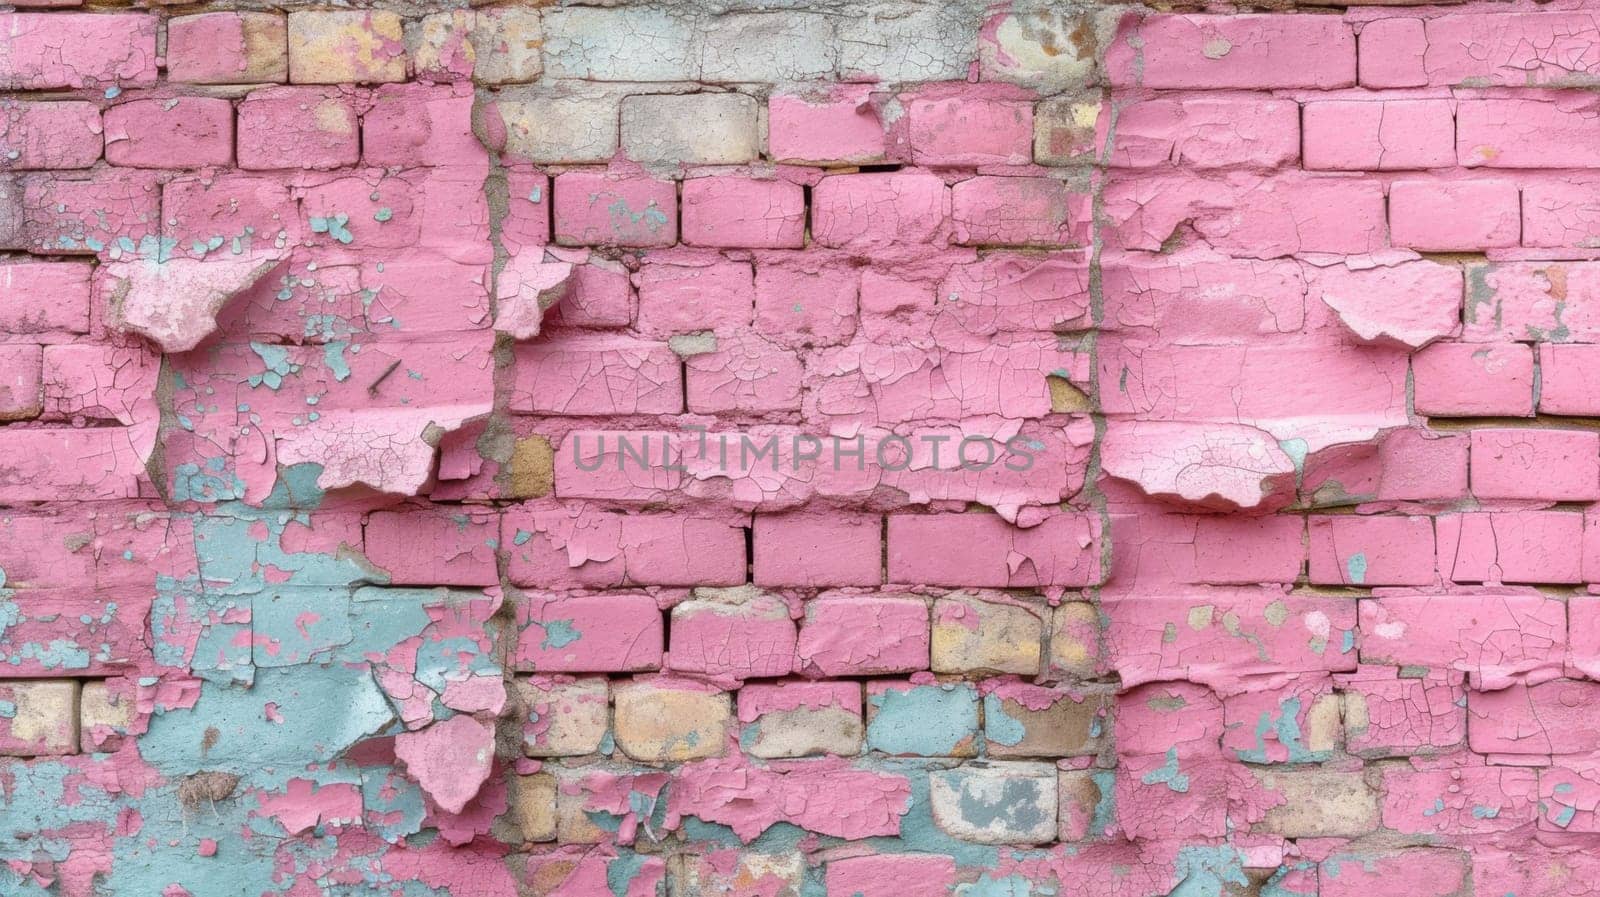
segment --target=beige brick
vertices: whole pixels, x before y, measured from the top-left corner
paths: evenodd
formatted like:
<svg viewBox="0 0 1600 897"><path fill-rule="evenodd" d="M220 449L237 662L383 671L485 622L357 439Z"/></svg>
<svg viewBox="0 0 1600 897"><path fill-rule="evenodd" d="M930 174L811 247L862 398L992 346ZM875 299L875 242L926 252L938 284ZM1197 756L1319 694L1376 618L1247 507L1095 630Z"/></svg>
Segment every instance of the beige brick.
<svg viewBox="0 0 1600 897"><path fill-rule="evenodd" d="M495 85L532 82L542 73L542 39L541 17L537 11L512 8L454 10L430 14L406 27L406 42L415 72L423 79L450 80L470 78L478 83Z"/></svg>
<svg viewBox="0 0 1600 897"><path fill-rule="evenodd" d="M278 13L245 11L208 13L175 17L169 20L166 59L169 80L206 84L242 84L282 82L288 79L287 30L285 17Z"/></svg>
<svg viewBox="0 0 1600 897"><path fill-rule="evenodd" d="M503 92L494 107L505 133L505 154L511 158L541 164L569 164L606 162L617 152L619 138L618 121L620 97L604 91L564 90L552 92L544 89L518 88Z"/></svg>
<svg viewBox="0 0 1600 897"><path fill-rule="evenodd" d="M85 752L114 751L120 747L136 717L136 701L133 685L123 679L114 684L104 681L89 681L82 685L80 696L80 715L81 750Z"/></svg>
<svg viewBox="0 0 1600 897"><path fill-rule="evenodd" d="M998 762L994 763L973 763L952 769L934 772L929 776L933 821L947 834L965 841L988 844L1038 844L1054 840L1057 833L1057 773L1054 765L1046 763Z"/></svg>
<svg viewBox="0 0 1600 897"><path fill-rule="evenodd" d="M1109 695L1022 685L998 689L984 697L985 739L989 755L1000 758L1063 757L1092 755L1098 750L1101 734L1110 727L1104 716L1111 703Z"/></svg>
<svg viewBox="0 0 1600 897"><path fill-rule="evenodd" d="M1042 603L1033 604L997 593L957 592L939 599L934 605L932 636L932 670L943 673L990 672L1035 675L1039 672L1044 623L1041 615L1049 611Z"/></svg>
<svg viewBox="0 0 1600 897"><path fill-rule="evenodd" d="M557 781L554 775L542 772L530 775L516 775L511 778L509 800L511 807L510 818L517 826L523 841L535 842L556 840Z"/></svg>
<svg viewBox="0 0 1600 897"><path fill-rule="evenodd" d="M1269 810L1263 820L1254 827L1256 831L1280 835L1287 838L1356 837L1375 831L1379 825L1379 807L1376 793L1366 784L1360 769L1348 770L1324 768L1290 770L1256 770L1255 774L1261 787L1281 795L1283 803Z"/></svg>
<svg viewBox="0 0 1600 897"><path fill-rule="evenodd" d="M1034 115L1034 161L1042 165L1061 165L1094 163L1100 149L1095 129L1103 107L1098 93L1084 95L1056 97L1036 103Z"/></svg>
<svg viewBox="0 0 1600 897"><path fill-rule="evenodd" d="M1092 604L1085 602L1067 602L1054 608L1052 614L1049 671L1053 677L1092 678L1099 674L1100 658L1100 613Z"/></svg>
<svg viewBox="0 0 1600 897"><path fill-rule="evenodd" d="M982 80L1011 82L1048 93L1083 85L1092 81L1095 74L1094 62L1098 44L1092 15L1054 8L1011 9L994 17L979 42L979 60Z"/></svg>
<svg viewBox="0 0 1600 897"><path fill-rule="evenodd" d="M0 739L0 756L50 756L76 753L78 749L78 682L74 680L28 680L0 683Z"/></svg>
<svg viewBox="0 0 1600 897"><path fill-rule="evenodd" d="M610 766L555 770L556 785L555 792L555 837L558 842L564 844L597 844L609 842L612 835L596 825L588 815L587 801L590 795L583 785L583 779L592 773L613 771Z"/></svg>
<svg viewBox="0 0 1600 897"><path fill-rule="evenodd" d="M509 497L517 499L540 498L550 494L554 486L554 452L547 437L536 434L516 440L510 464L510 484Z"/></svg>
<svg viewBox="0 0 1600 897"><path fill-rule="evenodd" d="M799 897L806 886L807 861L804 854L793 850L769 852L757 849L740 850L730 862L721 856L683 854L677 857L672 868L671 891L672 897L728 897L759 894L775 897Z"/></svg>
<svg viewBox="0 0 1600 897"><path fill-rule="evenodd" d="M1097 808L1106 796L1102 791L1100 782L1095 779L1095 770L1062 770L1058 772L1058 839L1063 842L1073 842L1106 834L1092 830Z"/></svg>
<svg viewBox="0 0 1600 897"><path fill-rule="evenodd" d="M615 688L615 742L628 758L644 762L677 762L719 756L725 752L728 729L731 721L731 701L728 694L694 682L649 681L620 684Z"/></svg>
<svg viewBox="0 0 1600 897"><path fill-rule="evenodd" d="M752 97L731 93L700 93L702 94L631 96L622 100L621 141L627 158L640 162L702 164L737 164L752 161L759 156L758 105Z"/></svg>
<svg viewBox="0 0 1600 897"><path fill-rule="evenodd" d="M603 676L570 680L565 677L519 677L515 682L515 688L524 708L523 735L523 751L529 757L579 756L597 752L607 732L609 721L609 691L607 681Z"/></svg>
<svg viewBox="0 0 1600 897"><path fill-rule="evenodd" d="M293 11L288 18L288 43L290 79L293 83L313 84L398 82L406 80L406 61L402 18L395 13L381 10Z"/></svg>
<svg viewBox="0 0 1600 897"><path fill-rule="evenodd" d="M530 82L539 78L543 70L542 59L543 35L540 15L537 11L509 7L480 10L470 38L478 56L473 79L479 83L493 85Z"/></svg>
<svg viewBox="0 0 1600 897"><path fill-rule="evenodd" d="M406 23L405 41L414 71L419 78L426 80L453 80L470 75L475 67L477 55L470 37L478 13L467 8L427 14L418 21Z"/></svg>

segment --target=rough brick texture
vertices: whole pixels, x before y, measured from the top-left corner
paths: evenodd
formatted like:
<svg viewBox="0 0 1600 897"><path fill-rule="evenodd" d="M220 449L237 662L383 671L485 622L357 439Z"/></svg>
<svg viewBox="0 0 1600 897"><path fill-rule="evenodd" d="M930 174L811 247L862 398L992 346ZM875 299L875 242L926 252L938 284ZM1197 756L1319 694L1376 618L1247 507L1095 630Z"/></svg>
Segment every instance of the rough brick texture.
<svg viewBox="0 0 1600 897"><path fill-rule="evenodd" d="M17 0L0 40L0 894L24 897L315 897L1596 897L1600 892L1600 355L1600 6L1590 0L1225 4L844 0L199 5Z"/></svg>

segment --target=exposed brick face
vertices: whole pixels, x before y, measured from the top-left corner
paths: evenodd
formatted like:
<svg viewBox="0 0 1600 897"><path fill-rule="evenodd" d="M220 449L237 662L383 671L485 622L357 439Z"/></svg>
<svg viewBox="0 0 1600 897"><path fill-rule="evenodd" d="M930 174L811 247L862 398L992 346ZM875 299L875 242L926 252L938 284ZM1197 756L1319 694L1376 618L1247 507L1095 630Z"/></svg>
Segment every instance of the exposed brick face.
<svg viewBox="0 0 1600 897"><path fill-rule="evenodd" d="M1591 2L1281 2L1255 7L995 2L578 3L187 6L20 0L0 16L0 861L0 894L140 897L377 892L485 897L1224 897L1594 897L1600 878L1600 469L1600 36Z"/></svg>

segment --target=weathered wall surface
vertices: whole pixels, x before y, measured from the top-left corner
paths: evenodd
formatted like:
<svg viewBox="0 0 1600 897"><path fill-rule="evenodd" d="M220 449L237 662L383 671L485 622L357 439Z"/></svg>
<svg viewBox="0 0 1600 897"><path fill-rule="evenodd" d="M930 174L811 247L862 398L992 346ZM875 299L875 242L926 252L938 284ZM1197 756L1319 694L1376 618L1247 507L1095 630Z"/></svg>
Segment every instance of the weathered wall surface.
<svg viewBox="0 0 1600 897"><path fill-rule="evenodd" d="M0 16L0 894L34 897L388 896L1181 897L1583 897L1600 883L1600 545L1589 507L1600 499L1600 23L1586 2L1175 13L1137 7L914 2L331 8L75 7L75 0L31 0Z"/></svg>

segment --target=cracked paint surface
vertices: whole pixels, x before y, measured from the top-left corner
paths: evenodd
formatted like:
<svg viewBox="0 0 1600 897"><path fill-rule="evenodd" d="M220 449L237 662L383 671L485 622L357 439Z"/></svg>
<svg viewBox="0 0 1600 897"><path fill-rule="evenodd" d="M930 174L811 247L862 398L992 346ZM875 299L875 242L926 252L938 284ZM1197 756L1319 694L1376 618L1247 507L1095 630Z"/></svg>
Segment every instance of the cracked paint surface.
<svg viewBox="0 0 1600 897"><path fill-rule="evenodd" d="M415 2L372 9L82 8L78 0L27 0L0 17L0 893L22 897L302 897L365 894L477 897L1579 897L1600 893L1600 537L1600 180L1595 179L1600 36L1590 0L1170 11L1107 3L530 4L464 9Z"/></svg>

